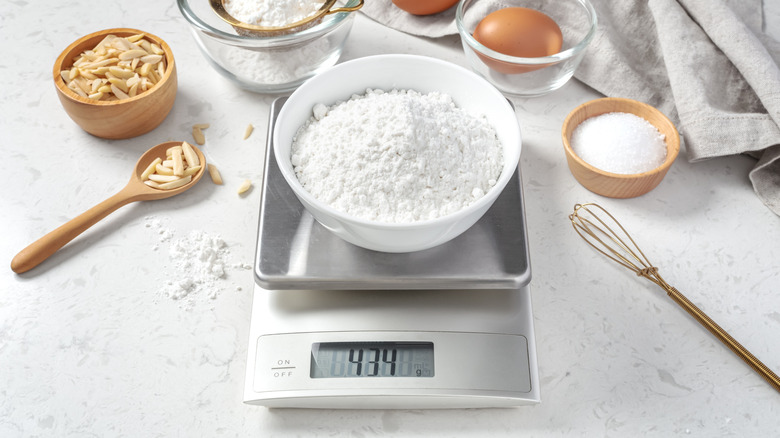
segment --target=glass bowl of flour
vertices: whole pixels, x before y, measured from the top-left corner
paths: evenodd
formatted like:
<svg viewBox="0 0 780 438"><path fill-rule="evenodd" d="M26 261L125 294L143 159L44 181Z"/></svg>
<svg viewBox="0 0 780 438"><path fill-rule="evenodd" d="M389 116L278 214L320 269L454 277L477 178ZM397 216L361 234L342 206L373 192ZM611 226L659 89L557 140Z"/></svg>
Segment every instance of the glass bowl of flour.
<svg viewBox="0 0 780 438"><path fill-rule="evenodd" d="M282 175L304 207L323 226L350 243L375 251L394 253L419 251L437 246L455 238L476 223L492 205L517 170L521 146L520 129L513 107L495 87L470 70L442 60L420 56L399 54L369 56L341 63L314 77L299 87L285 102L276 121L273 134L274 154Z"/></svg>
<svg viewBox="0 0 780 438"><path fill-rule="evenodd" d="M177 0L178 7L190 25L193 36L205 58L216 71L240 87L251 91L263 93L280 93L292 91L306 80L332 66L338 61L354 20L354 13L340 12L328 15L317 25L298 32L278 36L264 37L241 35L230 25L216 14L207 0ZM232 0L247 3L246 7L273 8L275 4L282 3L269 0ZM274 12L276 19L284 20L284 14L292 11L278 10ZM361 3L357 0L340 2L346 7L356 6Z"/></svg>

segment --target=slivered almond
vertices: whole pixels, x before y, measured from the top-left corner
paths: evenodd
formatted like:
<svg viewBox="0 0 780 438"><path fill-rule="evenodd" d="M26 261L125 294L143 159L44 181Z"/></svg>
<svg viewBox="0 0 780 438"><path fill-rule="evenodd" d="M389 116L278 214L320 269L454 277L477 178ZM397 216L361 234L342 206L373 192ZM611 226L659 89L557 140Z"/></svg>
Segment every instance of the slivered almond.
<svg viewBox="0 0 780 438"><path fill-rule="evenodd" d="M173 175L173 168L163 166L161 163L155 166L155 168L154 172L160 175Z"/></svg>
<svg viewBox="0 0 780 438"><path fill-rule="evenodd" d="M139 71L138 73L142 76L148 76L150 71L151 71L153 66L150 64L145 64L141 66Z"/></svg>
<svg viewBox="0 0 780 438"><path fill-rule="evenodd" d="M126 37L126 40L132 43L136 43L140 40L147 41L143 39L145 35L141 33Z"/></svg>
<svg viewBox="0 0 780 438"><path fill-rule="evenodd" d="M180 187L188 183L192 180L192 176L189 175L174 181L166 183L160 183L159 188L164 190L168 190Z"/></svg>
<svg viewBox="0 0 780 438"><path fill-rule="evenodd" d="M154 173L158 165L162 162L161 158L158 157L142 172L141 177L142 180L146 180L150 175Z"/></svg>
<svg viewBox="0 0 780 438"><path fill-rule="evenodd" d="M174 146L170 148L167 149L166 152L167 157L171 157L175 151L182 151L182 146L178 145L180 146Z"/></svg>
<svg viewBox="0 0 780 438"><path fill-rule="evenodd" d="M237 191L238 194L241 195L247 192L252 186L251 180L247 179L242 182Z"/></svg>
<svg viewBox="0 0 780 438"><path fill-rule="evenodd" d="M83 92L85 93L89 93L91 89L88 84L87 80L82 77L78 77L71 82Z"/></svg>
<svg viewBox="0 0 780 438"><path fill-rule="evenodd" d="M199 166L187 167L184 171L184 175L182 176L192 176L196 174L201 168L201 166L197 165Z"/></svg>
<svg viewBox="0 0 780 438"><path fill-rule="evenodd" d="M111 74L118 78L124 79L128 79L135 76L135 72L131 70L125 69L118 66L111 66L108 70Z"/></svg>
<svg viewBox="0 0 780 438"><path fill-rule="evenodd" d="M105 46L108 48L113 47L122 51L127 51L132 49L132 44L127 39L114 36L110 34L110 36L114 37L109 39L108 36L106 37L107 43Z"/></svg>
<svg viewBox="0 0 780 438"><path fill-rule="evenodd" d="M104 59L102 60L89 63L84 63L78 66L80 67L87 68L91 68L89 69L115 64L118 62L118 58L107 58L109 59Z"/></svg>
<svg viewBox="0 0 780 438"><path fill-rule="evenodd" d="M198 157L191 145L185 141L186 142L182 142L182 150L184 158L186 161L188 166L199 166L200 162Z"/></svg>
<svg viewBox="0 0 780 438"><path fill-rule="evenodd" d="M170 147L166 150L166 154L172 157L168 160L163 160L162 157L156 158L145 170L141 176L143 181L147 186L162 190L167 190L177 188L189 183L196 174L201 171L202 165L191 166L183 156L183 151L188 147L194 154L194 149L191 145L183 146L187 143L182 141L183 145ZM174 167L165 166L169 164ZM177 172L180 168L182 172Z"/></svg>
<svg viewBox="0 0 780 438"><path fill-rule="evenodd" d="M217 185L223 185L223 181L220 173L218 169L215 165L209 163L207 166L208 171L213 183Z"/></svg>
<svg viewBox="0 0 780 438"><path fill-rule="evenodd" d="M254 129L254 128L252 124L249 124L246 128L245 130L243 139L246 140L252 133Z"/></svg>
<svg viewBox="0 0 780 438"><path fill-rule="evenodd" d="M160 62L163 58L162 55L152 54L148 54L146 55L136 59L139 59L141 63L142 62L149 64L156 64Z"/></svg>
<svg viewBox="0 0 780 438"><path fill-rule="evenodd" d="M193 138L198 145L204 145L205 143L205 137L201 129L195 126L193 126L192 130L192 134Z"/></svg>
<svg viewBox="0 0 780 438"><path fill-rule="evenodd" d="M61 72L62 78L70 89L82 96L102 100L126 99L147 91L165 75L166 67L165 53L159 46L146 39L145 34L137 34L127 37L119 37L115 35L106 35L93 49L83 51L78 57L74 58L71 66ZM102 88L108 78L127 80L135 77L140 78L131 83L111 81L113 87ZM80 78L87 82L76 82ZM121 92L116 94L113 89L117 89Z"/></svg>
<svg viewBox="0 0 780 438"><path fill-rule="evenodd" d="M99 78L89 70L83 70L79 69L79 74L82 78L83 77L89 81L94 81Z"/></svg>
<svg viewBox="0 0 780 438"><path fill-rule="evenodd" d="M148 176L148 179L159 183L170 182L175 181L179 179L184 175L179 176L175 175L162 175L154 173Z"/></svg>
<svg viewBox="0 0 780 438"><path fill-rule="evenodd" d="M173 169L174 175L179 176L183 176L184 168L184 164L181 152L177 150L174 150L171 157L173 162Z"/></svg>
<svg viewBox="0 0 780 438"><path fill-rule="evenodd" d="M146 39L142 39L136 43L148 53L150 54L154 54L151 43L147 40Z"/></svg>
<svg viewBox="0 0 780 438"><path fill-rule="evenodd" d="M111 84L110 89L111 87L111 90L114 95L115 96L120 99L127 99L131 96L128 95L114 84Z"/></svg>
<svg viewBox="0 0 780 438"><path fill-rule="evenodd" d="M159 82L159 78L156 72L153 68L150 68L147 77L152 84L155 84ZM146 65L150 65L148 64L143 64Z"/></svg>
<svg viewBox="0 0 780 438"><path fill-rule="evenodd" d="M109 79L109 83L119 88L123 93L127 93L129 89L125 81L125 80L118 78L113 78L113 77Z"/></svg>
<svg viewBox="0 0 780 438"><path fill-rule="evenodd" d="M119 54L119 59L122 60L131 60L134 58L142 57L147 55L146 51L142 49L130 49Z"/></svg>

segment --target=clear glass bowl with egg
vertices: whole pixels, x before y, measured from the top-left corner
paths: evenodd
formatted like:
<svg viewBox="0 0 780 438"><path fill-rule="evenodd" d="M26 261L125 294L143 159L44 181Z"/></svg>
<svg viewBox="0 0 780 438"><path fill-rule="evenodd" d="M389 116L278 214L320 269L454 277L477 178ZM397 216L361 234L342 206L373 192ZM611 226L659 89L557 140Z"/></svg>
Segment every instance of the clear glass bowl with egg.
<svg viewBox="0 0 780 438"><path fill-rule="evenodd" d="M594 8L588 0L510 0L498 2L491 0L461 0L456 9L456 22L466 57L471 68L489 81L506 95L522 97L530 97L544 95L561 87L572 77L596 32L597 18ZM521 41L534 40L538 37L545 39L557 39L556 51L551 49L545 50L546 56L531 53L532 57L513 56L489 48L485 44L502 47L503 52L510 51L523 54L528 53L528 47L516 47ZM507 8L521 8L530 13L519 17L525 23L510 22L517 17L499 11ZM482 29L475 39L475 32L486 17L492 13L493 26L488 30ZM536 28L531 35L519 36L512 32L523 31L529 24Z"/></svg>
<svg viewBox="0 0 780 438"><path fill-rule="evenodd" d="M217 15L207 0L176 0L180 11L189 24L196 42L209 63L216 71L240 87L251 91L263 93L281 93L293 90L307 79L332 66L338 61L354 20L354 13L339 12L328 15L317 25L297 32L276 36L261 37L249 35L241 35L228 23ZM343 3L346 8L360 4L359 0L349 0Z"/></svg>

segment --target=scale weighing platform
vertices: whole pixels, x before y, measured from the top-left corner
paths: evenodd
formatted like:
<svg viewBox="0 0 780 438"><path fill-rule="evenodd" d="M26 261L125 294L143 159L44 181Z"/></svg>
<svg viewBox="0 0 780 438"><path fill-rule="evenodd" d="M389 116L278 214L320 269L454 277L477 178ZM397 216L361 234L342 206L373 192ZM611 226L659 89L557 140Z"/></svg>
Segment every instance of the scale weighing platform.
<svg viewBox="0 0 780 438"><path fill-rule="evenodd" d="M487 214L463 234L441 246L418 252L395 254L371 251L350 244L329 232L306 212L280 174L272 149L273 126L285 97L272 103L263 180L255 267L255 283L244 395L244 403L275 407L308 408L387 409L508 407L540 403L540 398L530 292L530 265L519 169Z"/></svg>

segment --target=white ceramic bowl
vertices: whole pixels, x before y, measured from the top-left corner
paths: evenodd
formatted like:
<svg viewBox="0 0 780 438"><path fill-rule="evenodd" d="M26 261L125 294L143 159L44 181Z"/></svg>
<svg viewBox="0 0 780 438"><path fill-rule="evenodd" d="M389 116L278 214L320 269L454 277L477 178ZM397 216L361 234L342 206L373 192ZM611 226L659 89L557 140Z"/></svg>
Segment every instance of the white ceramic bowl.
<svg viewBox="0 0 780 438"><path fill-rule="evenodd" d="M372 250L396 253L423 250L442 244L460 235L481 218L505 187L517 168L521 149L520 129L513 107L498 90L480 76L465 68L437 59L411 55L380 55L360 58L337 65L305 82L288 99L281 110L276 122L273 137L274 151L281 173L300 201L319 223L348 242ZM347 100L354 94L364 94L367 88L390 90L413 90L423 93L436 91L450 95L458 106L477 114L483 114L494 127L503 146L504 166L496 185L481 198L467 207L452 214L431 220L408 223L380 223L350 216L318 200L303 188L296 176L290 160L290 153L293 137L297 131L312 114L312 107L318 103L330 105Z"/></svg>

